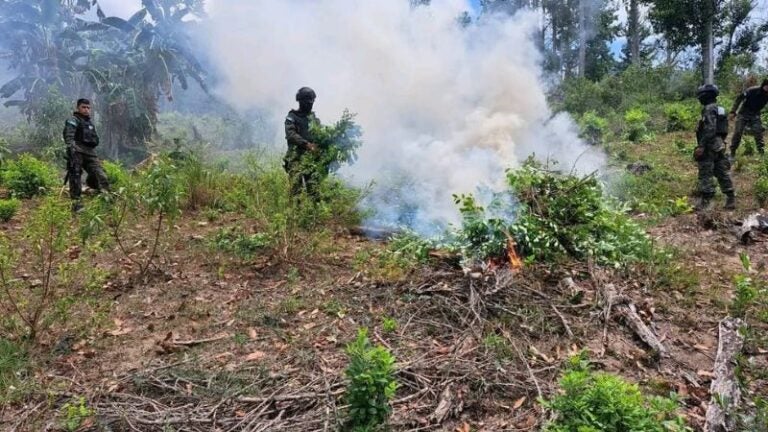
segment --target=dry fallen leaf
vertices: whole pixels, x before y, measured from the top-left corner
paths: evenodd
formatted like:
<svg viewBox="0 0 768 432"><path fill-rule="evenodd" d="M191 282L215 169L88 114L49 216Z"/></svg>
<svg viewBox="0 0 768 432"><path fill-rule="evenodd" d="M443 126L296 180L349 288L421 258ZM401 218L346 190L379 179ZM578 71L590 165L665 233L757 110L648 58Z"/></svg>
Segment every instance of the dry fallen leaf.
<svg viewBox="0 0 768 432"><path fill-rule="evenodd" d="M251 340L256 340L258 336L258 335L255 329L253 328L249 328L248 331L248 335Z"/></svg>
<svg viewBox="0 0 768 432"><path fill-rule="evenodd" d="M697 373L698 376L705 377L714 378L715 376L716 375L712 372L704 370L698 370Z"/></svg>
<svg viewBox="0 0 768 432"><path fill-rule="evenodd" d="M471 430L470 426L469 424L465 422L461 427L457 428L456 432L470 432Z"/></svg>
<svg viewBox="0 0 768 432"><path fill-rule="evenodd" d="M527 397L524 396L517 400L513 405L513 409L517 410L518 409L523 405L527 398Z"/></svg>
<svg viewBox="0 0 768 432"><path fill-rule="evenodd" d="M261 360L265 357L265 353L261 351L256 351L246 356L245 360L248 361L257 361Z"/></svg>

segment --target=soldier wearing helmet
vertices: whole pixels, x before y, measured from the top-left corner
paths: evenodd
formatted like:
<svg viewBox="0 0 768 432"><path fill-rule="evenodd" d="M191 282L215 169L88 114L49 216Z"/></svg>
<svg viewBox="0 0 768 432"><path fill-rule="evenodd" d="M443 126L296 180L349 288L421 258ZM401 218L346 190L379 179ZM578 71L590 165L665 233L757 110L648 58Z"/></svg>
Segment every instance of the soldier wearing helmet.
<svg viewBox="0 0 768 432"><path fill-rule="evenodd" d="M319 122L313 111L313 107L316 97L315 91L308 87L303 87L296 93L296 100L299 104L299 110L290 110L285 121L285 132L288 149L284 159L284 167L289 176L291 196L297 196L306 191L311 196L316 197L319 185L322 179L313 167L301 162L306 153L315 153L320 151L317 145L310 140L310 125L314 122Z"/></svg>
<svg viewBox="0 0 768 432"><path fill-rule="evenodd" d="M697 97L703 107L702 114L696 132L698 146L694 152L694 158L698 164L698 187L700 195L700 200L696 207L698 211L708 209L711 201L715 194L715 186L711 177L717 178L721 190L727 197L725 208L730 210L735 209L735 197L733 185L730 175L730 161L726 154L726 150L724 142L728 132L728 120L725 109L717 104L717 99L719 92L718 87L712 84L700 86L697 92Z"/></svg>
<svg viewBox="0 0 768 432"><path fill-rule="evenodd" d="M738 96L731 110L731 118L736 118L736 122L734 134L730 148L731 158L735 157L737 149L740 145L743 134L747 129L755 138L758 152L763 156L765 149L764 134L764 130L761 119L761 112L768 103L768 79L765 79L760 86L752 87L748 89Z"/></svg>

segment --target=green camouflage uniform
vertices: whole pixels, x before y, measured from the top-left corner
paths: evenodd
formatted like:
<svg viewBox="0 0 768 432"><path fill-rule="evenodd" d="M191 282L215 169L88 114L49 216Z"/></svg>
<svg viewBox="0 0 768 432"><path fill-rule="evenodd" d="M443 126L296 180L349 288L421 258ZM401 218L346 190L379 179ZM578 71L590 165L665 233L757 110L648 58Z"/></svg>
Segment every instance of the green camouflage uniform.
<svg viewBox="0 0 768 432"><path fill-rule="evenodd" d="M712 177L716 177L719 183L721 191L726 195L731 196L735 193L730 174L730 162L726 154L724 141L727 135L727 119L724 108L713 103L705 106L702 111L702 116L696 131L698 144L704 151L703 155L698 162L699 174L698 172L699 191L703 199L711 199L715 194L715 187ZM718 125L718 116L726 125Z"/></svg>
<svg viewBox="0 0 768 432"><path fill-rule="evenodd" d="M285 131L288 150L284 159L284 167L289 177L291 194L297 196L306 191L310 196L317 197L319 186L325 176L318 167L314 166L308 159L310 139L310 126L313 121L318 121L314 112L306 114L296 110L291 110L285 119Z"/></svg>
<svg viewBox="0 0 768 432"><path fill-rule="evenodd" d="M737 115L734 133L730 149L731 154L735 155L740 144L745 131L754 136L759 153L763 154L765 149L764 132L764 128L761 119L761 112L768 102L768 93L764 92L762 87L751 87L739 95L734 103L731 112Z"/></svg>
<svg viewBox="0 0 768 432"><path fill-rule="evenodd" d="M82 190L82 175L83 169L88 175L86 181L89 187L98 190L108 190L109 186L107 178L100 161L95 152L95 148L99 143L99 138L90 117L85 117L78 113L74 113L72 117L65 122L63 137L67 147L68 167L68 178L70 189L70 197L76 201L80 198Z"/></svg>

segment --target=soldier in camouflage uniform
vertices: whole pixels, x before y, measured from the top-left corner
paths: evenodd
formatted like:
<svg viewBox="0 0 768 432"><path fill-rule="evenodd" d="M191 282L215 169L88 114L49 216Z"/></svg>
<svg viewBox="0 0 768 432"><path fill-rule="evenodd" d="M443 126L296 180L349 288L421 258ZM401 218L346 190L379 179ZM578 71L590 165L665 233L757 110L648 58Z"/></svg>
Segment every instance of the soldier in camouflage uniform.
<svg viewBox="0 0 768 432"><path fill-rule="evenodd" d="M88 175L86 181L89 187L98 191L109 190L108 180L98 157L95 152L95 148L99 143L99 138L91 119L91 103L86 99L78 99L77 108L72 117L65 122L63 137L66 145L68 165L67 178L70 188L70 198L74 200L73 211L79 211L82 207L80 200L82 191L82 173L84 169Z"/></svg>
<svg viewBox="0 0 768 432"><path fill-rule="evenodd" d="M291 195L295 197L305 192L313 198L317 199L319 185L322 180L322 173L317 172L317 168L308 163L303 156L320 151L317 145L310 141L310 126L312 122L318 120L312 110L316 96L315 91L308 87L303 87L297 92L296 99L299 104L299 109L290 111L285 120L285 131L288 149L284 159L284 167L289 177Z"/></svg>
<svg viewBox="0 0 768 432"><path fill-rule="evenodd" d="M717 97L719 93L717 86L709 84L700 87L697 92L697 97L703 106L701 119L698 124L696 133L698 145L694 152L694 157L698 164L699 171L698 175L700 200L696 207L698 211L708 209L711 201L715 194L715 187L711 177L717 177L721 190L727 197L725 208L730 210L735 209L735 197L733 185L730 175L730 162L727 156L724 141L728 133L728 120L725 109L717 104Z"/></svg>
<svg viewBox="0 0 768 432"><path fill-rule="evenodd" d="M737 149L740 145L743 134L747 129L755 138L758 152L763 156L765 149L764 134L764 130L761 119L761 112L768 103L768 78L762 82L761 86L751 87L737 97L730 114L732 118L736 117L736 122L734 134L730 148L730 152L731 158L735 157Z"/></svg>

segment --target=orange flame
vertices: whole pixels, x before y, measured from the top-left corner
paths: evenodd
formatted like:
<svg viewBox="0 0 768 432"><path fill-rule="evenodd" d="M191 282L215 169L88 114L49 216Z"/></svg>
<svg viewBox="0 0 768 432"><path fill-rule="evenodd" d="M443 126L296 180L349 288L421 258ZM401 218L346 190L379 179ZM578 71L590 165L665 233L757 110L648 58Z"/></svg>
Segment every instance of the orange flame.
<svg viewBox="0 0 768 432"><path fill-rule="evenodd" d="M516 242L510 237L508 237L507 246L507 255L510 265L511 270L516 273L520 271L523 267L523 262L516 250Z"/></svg>

